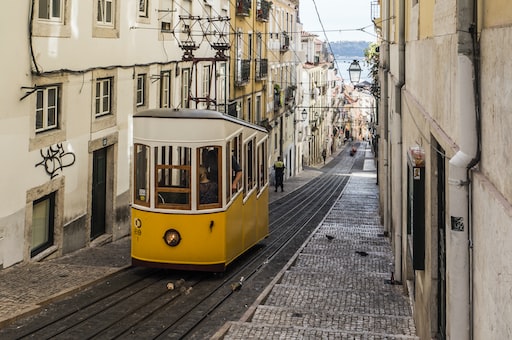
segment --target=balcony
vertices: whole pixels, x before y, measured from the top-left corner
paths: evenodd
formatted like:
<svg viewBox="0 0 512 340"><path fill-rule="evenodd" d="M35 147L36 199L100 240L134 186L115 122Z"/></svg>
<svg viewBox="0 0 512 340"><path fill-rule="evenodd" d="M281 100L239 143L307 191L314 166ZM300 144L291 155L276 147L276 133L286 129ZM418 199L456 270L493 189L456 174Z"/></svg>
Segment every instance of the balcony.
<svg viewBox="0 0 512 340"><path fill-rule="evenodd" d="M268 74L268 59L256 59L256 80L262 80L266 78Z"/></svg>
<svg viewBox="0 0 512 340"><path fill-rule="evenodd" d="M295 97L296 86L295 85L291 85L286 88L285 95L285 100L287 104L287 105L291 105L294 103Z"/></svg>
<svg viewBox="0 0 512 340"><path fill-rule="evenodd" d="M236 15L239 16L248 16L250 15L251 5L252 1L250 0L237 0L236 3Z"/></svg>
<svg viewBox="0 0 512 340"><path fill-rule="evenodd" d="M273 98L274 106L274 112L277 113L279 112L280 108L282 108L283 104L281 98L281 88L278 84L274 84L274 94Z"/></svg>
<svg viewBox="0 0 512 340"><path fill-rule="evenodd" d="M371 14L370 14L372 22L373 22L377 29L382 29L382 23L380 9L380 1L372 1L371 4Z"/></svg>
<svg viewBox="0 0 512 340"><path fill-rule="evenodd" d="M235 82L236 86L242 86L246 85L249 81L250 76L250 72L251 60L247 59L237 59L237 64L235 76Z"/></svg>
<svg viewBox="0 0 512 340"><path fill-rule="evenodd" d="M261 0L257 2L256 16L256 20L260 21L267 22L269 18L269 14L272 4L270 1Z"/></svg>
<svg viewBox="0 0 512 340"><path fill-rule="evenodd" d="M281 34L280 47L280 52L287 52L290 46L290 38L286 31Z"/></svg>

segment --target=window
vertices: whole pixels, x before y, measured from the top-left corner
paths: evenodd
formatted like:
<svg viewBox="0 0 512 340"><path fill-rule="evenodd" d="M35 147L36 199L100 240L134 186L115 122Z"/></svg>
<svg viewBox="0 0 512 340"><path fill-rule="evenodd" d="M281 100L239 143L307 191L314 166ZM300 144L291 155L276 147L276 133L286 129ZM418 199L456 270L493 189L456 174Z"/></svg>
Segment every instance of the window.
<svg viewBox="0 0 512 340"><path fill-rule="evenodd" d="M171 23L166 21L162 21L161 24L161 32L164 33L172 33L171 28Z"/></svg>
<svg viewBox="0 0 512 340"><path fill-rule="evenodd" d="M135 144L134 149L134 167L135 171L134 180L134 203L149 206L150 200L150 162L150 147L145 145Z"/></svg>
<svg viewBox="0 0 512 340"><path fill-rule="evenodd" d="M38 19L53 21L58 22L62 22L63 10L63 1L59 0L39 0L38 15Z"/></svg>
<svg viewBox="0 0 512 340"><path fill-rule="evenodd" d="M36 90L36 110L35 129L36 133L58 128L59 106L59 86L49 86L44 88Z"/></svg>
<svg viewBox="0 0 512 340"><path fill-rule="evenodd" d="M252 101L250 97L247 100L247 113L246 118L248 122L252 122Z"/></svg>
<svg viewBox="0 0 512 340"><path fill-rule="evenodd" d="M255 175L256 173L254 168L255 164L255 151L254 147L255 141L250 139L245 146L245 161L244 168L245 178L245 182L247 190L247 193L255 187L256 181Z"/></svg>
<svg viewBox="0 0 512 340"><path fill-rule="evenodd" d="M32 11L34 12L30 14L37 20L32 20L31 34L36 37L56 37L67 38L71 37L71 8L73 5L71 0L37 0L32 2L33 4Z"/></svg>
<svg viewBox="0 0 512 340"><path fill-rule="evenodd" d="M148 0L139 0L138 3L138 13L139 17L143 17L147 18L148 16Z"/></svg>
<svg viewBox="0 0 512 340"><path fill-rule="evenodd" d="M247 41L248 47L248 58L251 62L252 61L252 57L253 53L252 44L253 39L252 38L253 36L250 32L248 35L248 43Z"/></svg>
<svg viewBox="0 0 512 340"><path fill-rule="evenodd" d="M54 239L54 222L55 200L55 192L41 198L33 203L32 223L31 236L31 256L33 257L53 245Z"/></svg>
<svg viewBox="0 0 512 340"><path fill-rule="evenodd" d="M211 208L219 207L221 194L220 195L221 181L219 169L221 154L221 148L217 146L209 146L205 147L197 148L197 162L198 166L197 177L197 191L198 209Z"/></svg>
<svg viewBox="0 0 512 340"><path fill-rule="evenodd" d="M113 26L113 0L98 0L97 3L97 22L100 24L108 26Z"/></svg>
<svg viewBox="0 0 512 340"><path fill-rule="evenodd" d="M256 101L255 114L256 124L260 124L262 120L262 110L261 99L261 95L257 95L259 96L256 96Z"/></svg>
<svg viewBox="0 0 512 340"><path fill-rule="evenodd" d="M267 148L267 142L265 139L265 141L259 144L258 147L257 163L258 179L258 190L260 191L263 189L267 182L268 178L267 172L268 172L266 152Z"/></svg>
<svg viewBox="0 0 512 340"><path fill-rule="evenodd" d="M221 105L225 104L226 96L226 79L227 81L226 74L226 63L221 63L218 70L217 85L218 92L217 99L217 104Z"/></svg>
<svg viewBox="0 0 512 340"><path fill-rule="evenodd" d="M190 78L190 69L187 68L182 70L182 84L181 103L181 107L184 108L188 108L189 106Z"/></svg>
<svg viewBox="0 0 512 340"><path fill-rule="evenodd" d="M160 75L160 107L163 108L170 108L171 106L171 72L169 71L162 71Z"/></svg>
<svg viewBox="0 0 512 340"><path fill-rule="evenodd" d="M226 155L226 193L227 201L234 197L235 193L239 192L243 188L242 183L240 179L240 175L242 174L241 161L241 146L242 138L241 134L231 139L227 144Z"/></svg>
<svg viewBox="0 0 512 340"><path fill-rule="evenodd" d="M137 107L144 106L146 102L146 91L147 75L145 74L139 74L137 75L136 96L136 105Z"/></svg>
<svg viewBox="0 0 512 340"><path fill-rule="evenodd" d="M179 146L163 146L154 148L155 154L155 180L156 208L190 209L191 205L190 200L191 189L190 185L191 181L191 148Z"/></svg>
<svg viewBox="0 0 512 340"><path fill-rule="evenodd" d="M211 71L210 65L206 65L204 66L203 67L203 78L202 91L202 95L205 99L206 98L210 96L210 69Z"/></svg>
<svg viewBox="0 0 512 340"><path fill-rule="evenodd" d="M112 88L113 78L101 78L96 80L95 99L95 112L96 118L103 115L112 114Z"/></svg>

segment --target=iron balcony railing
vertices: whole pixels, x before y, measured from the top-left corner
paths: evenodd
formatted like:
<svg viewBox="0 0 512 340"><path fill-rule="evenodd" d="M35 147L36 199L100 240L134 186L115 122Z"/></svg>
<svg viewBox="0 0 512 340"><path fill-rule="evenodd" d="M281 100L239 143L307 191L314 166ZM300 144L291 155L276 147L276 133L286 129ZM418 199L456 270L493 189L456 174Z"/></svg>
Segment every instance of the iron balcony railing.
<svg viewBox="0 0 512 340"><path fill-rule="evenodd" d="M260 0L257 3L256 18L258 21L262 21L267 22L269 18L269 14L271 7L272 3L270 1Z"/></svg>
<svg viewBox="0 0 512 340"><path fill-rule="evenodd" d="M248 83L249 82L250 74L250 67L251 61L248 59L237 59L237 64L235 78L235 82L237 86L242 86Z"/></svg>
<svg viewBox="0 0 512 340"><path fill-rule="evenodd" d="M281 42L280 51L283 52L288 51L290 44L290 38L287 32L283 32L281 36Z"/></svg>
<svg viewBox="0 0 512 340"><path fill-rule="evenodd" d="M239 16L249 16L250 14L251 5L252 1L250 0L236 0L236 15Z"/></svg>
<svg viewBox="0 0 512 340"><path fill-rule="evenodd" d="M256 59L256 77L254 77L258 80L261 80L267 77L268 73L268 59Z"/></svg>

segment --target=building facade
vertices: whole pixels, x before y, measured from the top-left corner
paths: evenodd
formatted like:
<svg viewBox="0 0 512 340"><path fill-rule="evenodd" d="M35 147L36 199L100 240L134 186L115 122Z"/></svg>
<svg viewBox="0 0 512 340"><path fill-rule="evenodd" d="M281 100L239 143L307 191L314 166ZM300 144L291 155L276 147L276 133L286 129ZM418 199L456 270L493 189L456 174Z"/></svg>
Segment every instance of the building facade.
<svg viewBox="0 0 512 340"><path fill-rule="evenodd" d="M323 58L322 42L314 38L309 40L310 61L306 63L297 1L223 0L98 0L94 2L36 0L9 2L9 10L2 14L2 30L1 41L7 48L1 67L4 75L0 83L3 108L0 112L1 149L9 156L9 165L2 168L2 188L11 194L2 196L0 203L0 269L20 263L54 258L73 251L122 238L130 234L131 168L132 142L132 115L147 108L192 108L217 110L266 127L270 135L268 164L272 165L278 156L282 156L287 166L286 178L302 171L302 166L321 161L322 148L329 149L333 142L332 133L335 123L331 108L335 75L331 63Z"/></svg>
<svg viewBox="0 0 512 340"><path fill-rule="evenodd" d="M379 181L384 224L393 242L395 257L394 279L404 283L414 305L414 316L419 336L423 339L505 339L512 337L512 279L512 204L512 185L509 174L510 159L506 155L512 121L509 113L512 66L508 53L509 47L503 44L512 31L512 4L508 1L490 1L464 0L431 2L418 0L409 1L381 0L381 16L376 21L381 29L380 63L381 95L378 125L379 141Z"/></svg>
<svg viewBox="0 0 512 340"><path fill-rule="evenodd" d="M229 2L221 0L209 2L158 0L101 0L90 2L74 0L58 1L37 0L33 1L9 1L9 10L2 13L2 43L9 47L1 65L4 76L1 81L3 108L0 114L2 151L9 156L9 165L2 169L2 189L11 194L2 197L0 203L0 267L8 267L18 263L55 257L85 247L117 239L129 234L131 131L132 113L149 108L197 107L223 110L227 107L228 89L228 59L224 52L229 49Z"/></svg>

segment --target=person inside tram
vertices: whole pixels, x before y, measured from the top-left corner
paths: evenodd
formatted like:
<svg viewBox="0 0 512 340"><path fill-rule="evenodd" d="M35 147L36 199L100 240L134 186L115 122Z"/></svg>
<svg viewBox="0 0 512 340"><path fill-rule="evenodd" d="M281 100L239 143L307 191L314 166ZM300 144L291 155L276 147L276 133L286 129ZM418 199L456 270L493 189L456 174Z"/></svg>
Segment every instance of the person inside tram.
<svg viewBox="0 0 512 340"><path fill-rule="evenodd" d="M236 159L234 155L232 155L232 170L234 174L233 176L232 187L232 191L235 192L237 191L238 185L242 177L242 169L240 165Z"/></svg>
<svg viewBox="0 0 512 340"><path fill-rule="evenodd" d="M210 150L204 149L203 156L203 164L205 165L208 179L211 181L218 182L218 154L216 149L212 149Z"/></svg>
<svg viewBox="0 0 512 340"><path fill-rule="evenodd" d="M218 203L218 186L216 182L208 180L207 171L205 167L201 166L199 169L199 200L200 204Z"/></svg>

